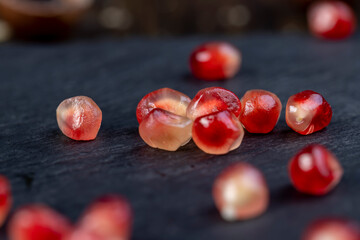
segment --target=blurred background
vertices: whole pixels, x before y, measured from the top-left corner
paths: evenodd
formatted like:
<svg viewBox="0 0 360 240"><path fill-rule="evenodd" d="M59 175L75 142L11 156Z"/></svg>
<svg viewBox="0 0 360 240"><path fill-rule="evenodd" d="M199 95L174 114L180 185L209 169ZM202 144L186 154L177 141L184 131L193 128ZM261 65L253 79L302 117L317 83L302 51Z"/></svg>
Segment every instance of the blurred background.
<svg viewBox="0 0 360 240"><path fill-rule="evenodd" d="M82 9L77 18L65 16L63 20L75 30L71 31L71 36L95 37L104 34L120 36L135 35L160 36L171 36L195 34L240 34L255 31L298 32L307 31L306 20L306 10L313 0L0 0L1 13L0 32L0 41L6 41L15 35L34 35L39 28L38 23L26 29L31 31L27 34L18 26L33 23L33 19L25 18L16 19L14 12L19 11L29 11L28 15L33 17L43 14L58 16L70 12L75 8ZM69 32L67 28L49 26L52 35L63 36L68 36ZM360 0L345 0L357 13L360 9ZM67 8L62 8L63 13L45 7L41 9L40 5L53 5L53 9L60 9L54 5L73 5ZM14 31L14 28L20 28L20 30ZM50 22L46 18L43 22Z"/></svg>

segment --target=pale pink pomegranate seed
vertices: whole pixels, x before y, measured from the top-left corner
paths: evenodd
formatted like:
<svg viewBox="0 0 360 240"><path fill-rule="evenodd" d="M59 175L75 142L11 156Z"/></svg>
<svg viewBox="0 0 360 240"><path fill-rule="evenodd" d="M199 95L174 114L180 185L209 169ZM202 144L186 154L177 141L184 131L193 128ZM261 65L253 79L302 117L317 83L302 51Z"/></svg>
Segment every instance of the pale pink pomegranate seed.
<svg viewBox="0 0 360 240"><path fill-rule="evenodd" d="M100 109L96 103L90 98L85 96L77 96L64 100L58 107L56 112L57 116L57 120L59 127L63 133L63 134L72 139L86 141L95 139L97 135L101 125L102 119L102 113Z"/></svg>
<svg viewBox="0 0 360 240"><path fill-rule="evenodd" d="M216 179L213 188L213 196L217 207L223 218L228 221L244 220L256 217L264 213L267 208L269 201L269 191L264 176L258 169L247 163L237 163L226 168Z"/></svg>
<svg viewBox="0 0 360 240"><path fill-rule="evenodd" d="M144 118L139 127L139 132L141 137L148 145L152 147L170 151L176 151L180 147L184 145L190 141L191 137L191 133L192 121L185 117L178 115L172 113L161 109L154 109Z"/></svg>
<svg viewBox="0 0 360 240"><path fill-rule="evenodd" d="M109 195L98 199L92 204L90 206L85 212L79 223L79 229L93 233L105 240L126 240L130 239L132 227L133 220L133 216L131 208L128 202L123 198L119 196L113 195Z"/></svg>
<svg viewBox="0 0 360 240"><path fill-rule="evenodd" d="M337 218L325 218L323 219L317 220L310 224L310 225L306 230L301 240L360 240L360 227L358 223L353 222L349 220Z"/></svg>
<svg viewBox="0 0 360 240"><path fill-rule="evenodd" d="M186 117L186 110L191 100L188 96L182 93L172 89L168 88L163 88L152 92L148 94L144 97L142 99L139 103L137 107L136 114L138 122L141 123L144 118L154 109L157 108L162 109L177 115Z"/></svg>

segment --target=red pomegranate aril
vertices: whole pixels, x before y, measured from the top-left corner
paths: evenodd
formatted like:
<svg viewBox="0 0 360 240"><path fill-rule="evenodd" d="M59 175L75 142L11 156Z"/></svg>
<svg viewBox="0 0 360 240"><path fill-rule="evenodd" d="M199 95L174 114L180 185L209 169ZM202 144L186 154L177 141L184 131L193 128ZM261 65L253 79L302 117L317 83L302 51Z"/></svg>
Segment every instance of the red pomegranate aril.
<svg viewBox="0 0 360 240"><path fill-rule="evenodd" d="M213 197L216 205L221 215L225 220L230 221L251 219L260 215L266 211L269 201L269 192L266 181L262 173L258 169L247 163L238 163L230 166L223 171L216 179L213 188Z"/></svg>
<svg viewBox="0 0 360 240"><path fill-rule="evenodd" d="M162 109L177 115L186 117L186 111L189 104L191 100L188 96L182 93L172 89L168 88L163 88L152 92L148 94L144 97L142 99L139 103L136 111L137 119L140 124L145 117L154 109L157 108Z"/></svg>
<svg viewBox="0 0 360 240"><path fill-rule="evenodd" d="M85 212L79 223L79 228L83 231L91 232L95 234L105 240L126 240L130 239L132 227L133 219L133 215L131 207L129 203L123 197L114 195L109 195L100 198L93 203Z"/></svg>
<svg viewBox="0 0 360 240"><path fill-rule="evenodd" d="M349 220L337 218L325 218L323 219L317 220L310 224L310 226L306 230L301 240L360 240L360 227L358 223L353 222Z"/></svg>
<svg viewBox="0 0 360 240"><path fill-rule="evenodd" d="M30 206L24 207L16 211L10 222L9 229L9 236L10 240L65 240L67 236L71 233L72 227L68 220L53 210L45 206L39 205L32 205Z"/></svg>
<svg viewBox="0 0 360 240"><path fill-rule="evenodd" d="M279 99L276 95L268 91L262 90L250 90L245 93L241 100L241 105L242 107L240 116L240 120L243 125L248 132L253 133L268 133L272 131L276 125L279 119L282 107L281 101Z"/></svg>
<svg viewBox="0 0 360 240"><path fill-rule="evenodd" d="M179 148L187 143L191 140L191 133L192 121L185 117L171 113L162 109L154 109L144 118L139 127L139 133L142 139L151 147L169 151L175 151Z"/></svg>
<svg viewBox="0 0 360 240"><path fill-rule="evenodd" d="M187 117L193 120L199 117L216 112L225 110L229 110L231 112L237 117L240 115L241 109L241 103L238 97L232 92L226 89L219 87L209 87L199 91L194 98L190 103L187 109Z"/></svg>
<svg viewBox="0 0 360 240"><path fill-rule="evenodd" d="M286 121L288 126L300 134L305 135L311 134L315 132L319 131L328 126L331 121L332 115L332 108L322 95L318 93L311 90L306 90L290 97L287 103L286 110Z"/></svg>
<svg viewBox="0 0 360 240"><path fill-rule="evenodd" d="M241 62L241 54L237 48L230 44L225 42L211 42L199 46L193 51L190 57L190 67L193 74L196 78L210 81L226 79L234 77L240 68Z"/></svg>
<svg viewBox="0 0 360 240"><path fill-rule="evenodd" d="M225 110L220 112L214 113L200 117L195 120L193 124L192 133L193 139L196 145L202 150L207 153L220 155L236 149L240 146L244 135L244 131L242 127L240 122L237 117L229 111Z"/></svg>
<svg viewBox="0 0 360 240"><path fill-rule="evenodd" d="M56 111L58 125L63 134L72 139L82 141L86 141L95 139L97 135L101 125L102 119L102 112L98 106L91 98L84 96L77 96L64 100L58 107Z"/></svg>
<svg viewBox="0 0 360 240"><path fill-rule="evenodd" d="M334 188L339 182L343 174L343 170L339 162L335 156L322 145L315 144L307 146L303 149L292 158L289 164L289 176L295 188L300 192L313 195L322 195L326 194Z"/></svg>
<svg viewBox="0 0 360 240"><path fill-rule="evenodd" d="M0 174L0 225L1 227L4 223L8 215L12 205L12 199L11 188L10 184L8 180L5 176L1 176Z"/></svg>
<svg viewBox="0 0 360 240"><path fill-rule="evenodd" d="M68 236L67 236L66 240L110 240L102 237L101 237L95 233L86 230L78 229L77 229Z"/></svg>
<svg viewBox="0 0 360 240"><path fill-rule="evenodd" d="M338 40L346 38L353 34L355 30L356 26L356 18L354 13L352 9L345 3L341 1L325 1L321 2L317 2L310 6L308 13L308 21L309 27L311 31L315 36L326 39L334 40Z"/></svg>

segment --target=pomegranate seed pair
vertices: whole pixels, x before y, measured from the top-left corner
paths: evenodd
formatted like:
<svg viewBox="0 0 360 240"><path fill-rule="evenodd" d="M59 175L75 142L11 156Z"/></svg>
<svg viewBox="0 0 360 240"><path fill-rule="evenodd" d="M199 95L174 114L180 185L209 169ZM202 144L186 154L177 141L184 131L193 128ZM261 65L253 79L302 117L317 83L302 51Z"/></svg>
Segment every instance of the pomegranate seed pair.
<svg viewBox="0 0 360 240"><path fill-rule="evenodd" d="M22 208L15 213L9 225L9 238L12 240L96 240L126 240L130 239L131 228L132 224L132 212L128 202L121 197L112 195L101 198L96 201L86 210L77 227L74 228L68 220L60 214L53 210L43 205L31 205Z"/></svg>
<svg viewBox="0 0 360 240"><path fill-rule="evenodd" d="M247 163L236 163L227 168L216 178L213 188L213 197L216 205L222 217L227 221L244 220L256 217L265 212L269 203L269 191L264 176L258 169ZM343 173L342 167L334 155L321 145L310 145L303 149L290 160L289 167L289 175L294 186L300 192L313 195L324 195L333 189L339 182ZM312 240L317 240L317 238L309 238Z"/></svg>
<svg viewBox="0 0 360 240"><path fill-rule="evenodd" d="M359 224L352 221L346 219L334 218L325 218L323 219L317 220L310 224L303 235L302 240L322 240L326 239L333 240L360 240L360 228Z"/></svg>
<svg viewBox="0 0 360 240"><path fill-rule="evenodd" d="M325 39L338 40L346 38L350 36L354 33L356 26L356 18L354 13L352 9L345 3L341 1L324 1L320 2L317 2L310 6L308 13L308 22L310 30L315 36Z"/></svg>

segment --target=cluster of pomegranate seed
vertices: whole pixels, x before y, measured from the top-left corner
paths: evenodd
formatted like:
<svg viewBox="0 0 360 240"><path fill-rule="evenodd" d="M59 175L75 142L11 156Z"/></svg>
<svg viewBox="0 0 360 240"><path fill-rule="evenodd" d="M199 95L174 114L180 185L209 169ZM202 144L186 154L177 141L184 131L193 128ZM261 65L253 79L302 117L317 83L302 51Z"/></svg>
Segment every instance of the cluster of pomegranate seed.
<svg viewBox="0 0 360 240"><path fill-rule="evenodd" d="M168 88L163 88L147 94L138 104L136 113L139 124L139 132L142 139L151 147L170 151L174 151L189 142L191 138L200 149L209 154L225 154L239 147L244 137L243 126L248 132L265 134L272 131L278 122L282 108L281 102L275 94L264 90L253 90L247 91L241 100L232 92L226 89L218 87L211 87L200 90L192 100L185 94ZM293 130L303 135L307 135L323 129L330 123L332 115L331 107L321 95L313 91L307 90L294 95L289 98L286 108L286 122Z"/></svg>
<svg viewBox="0 0 360 240"><path fill-rule="evenodd" d="M127 201L120 196L110 195L96 200L84 213L77 226L73 226L65 217L45 205L38 205L36 204L23 207L16 211L10 221L8 231L10 240L130 240L132 224L132 211Z"/></svg>
<svg viewBox="0 0 360 240"><path fill-rule="evenodd" d="M324 39L337 40L343 39L349 37L354 33L356 26L356 18L354 13L350 6L345 3L341 1L319 1L321 2L316 2L311 5L308 12L308 22L310 31L316 36Z"/></svg>

